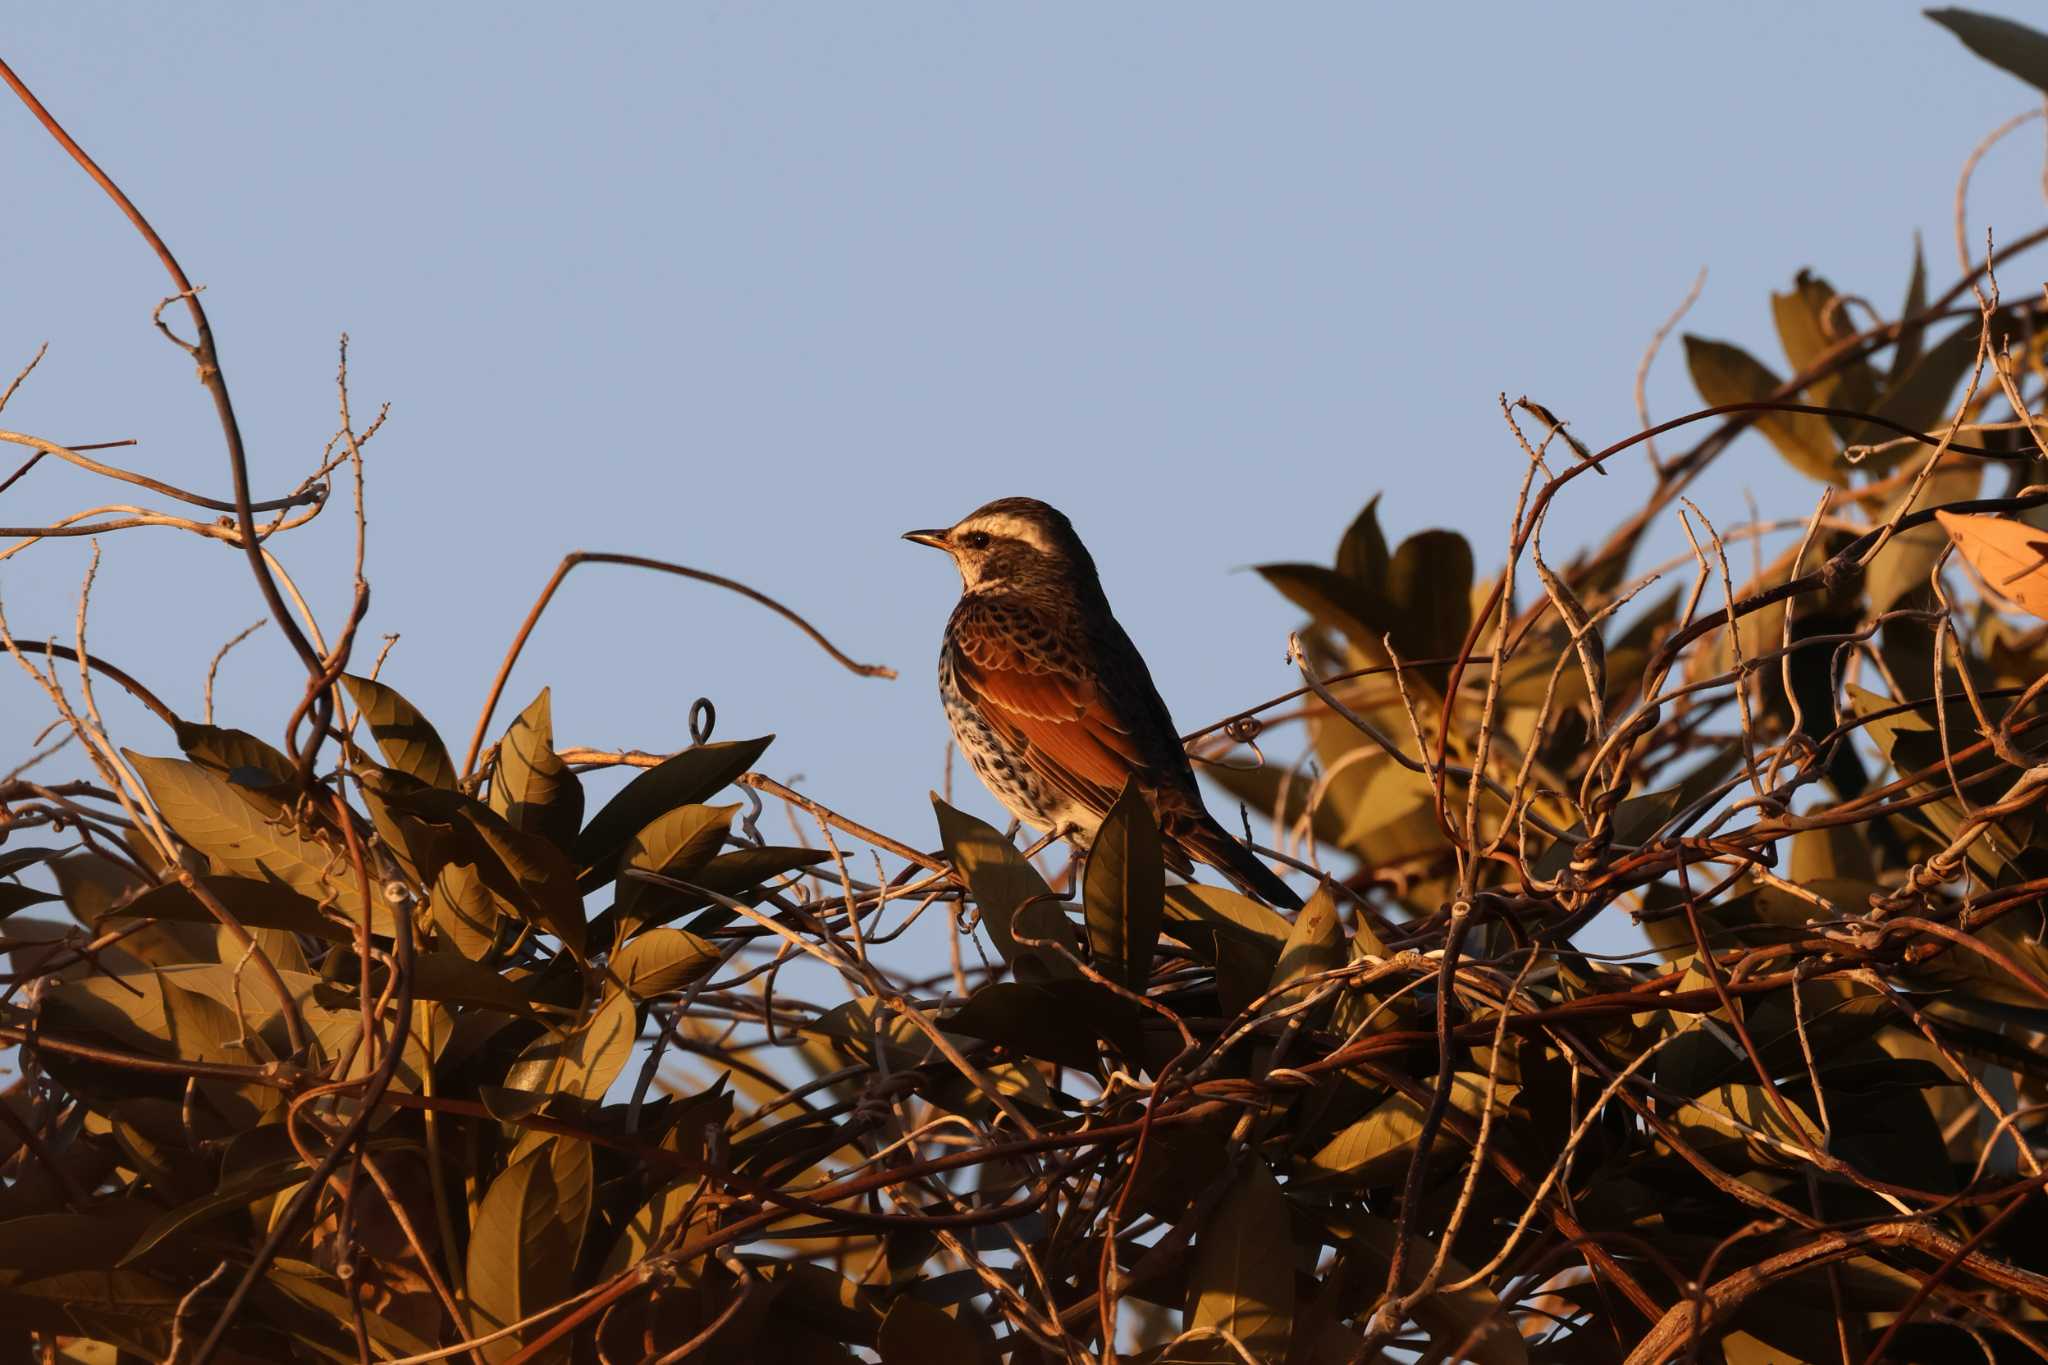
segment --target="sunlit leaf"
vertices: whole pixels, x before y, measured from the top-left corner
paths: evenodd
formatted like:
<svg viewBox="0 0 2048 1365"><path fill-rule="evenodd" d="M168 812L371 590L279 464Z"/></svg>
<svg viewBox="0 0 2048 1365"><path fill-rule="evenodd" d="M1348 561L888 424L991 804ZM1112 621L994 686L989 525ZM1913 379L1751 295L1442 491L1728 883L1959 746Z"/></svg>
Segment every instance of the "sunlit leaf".
<svg viewBox="0 0 2048 1365"><path fill-rule="evenodd" d="M512 722L499 742L489 804L517 830L542 836L564 851L572 847L578 835L584 809L584 794L580 779L554 751L549 689L544 688L534 702Z"/></svg>
<svg viewBox="0 0 2048 1365"><path fill-rule="evenodd" d="M1937 510L1936 517L1959 552L1993 590L2037 617L2048 618L2048 568L2048 533L2024 523L1989 515L1964 515Z"/></svg>
<svg viewBox="0 0 2048 1365"><path fill-rule="evenodd" d="M1856 332L1845 306L1827 281L1808 271L1800 271L1791 290L1771 295L1772 311L1782 345L1795 373L1803 373L1814 367L1835 346ZM1876 398L1877 379L1865 359L1833 363L1832 371L1806 386L1807 396L1814 404L1869 411ZM1845 442L1869 439L1863 425L1855 419L1827 419Z"/></svg>
<svg viewBox="0 0 2048 1365"><path fill-rule="evenodd" d="M679 989L694 982L717 966L719 951L703 939L682 929L661 927L638 934L610 956L609 967L633 997L644 999Z"/></svg>
<svg viewBox="0 0 2048 1365"><path fill-rule="evenodd" d="M1281 1359L1291 1334L1294 1305L1294 1250L1286 1201L1265 1163L1254 1155L1227 1191L1209 1223L1197 1235L1194 1262L1188 1277L1187 1327L1227 1330L1259 1359Z"/></svg>
<svg viewBox="0 0 2048 1365"><path fill-rule="evenodd" d="M582 1229L566 1220L578 1192L559 1188L551 1154L543 1148L508 1168L491 1183L476 1210L470 1235L466 1278L472 1331L479 1335L490 1333L565 1297L571 1285ZM521 1349L516 1335L478 1347L491 1361L503 1360Z"/></svg>
<svg viewBox="0 0 2048 1365"><path fill-rule="evenodd" d="M1770 398L1783 381L1747 352L1733 345L1688 334L1684 339L1689 370L1701 398L1711 407ZM1812 413L1764 412L1756 418L1756 426L1791 464L1811 477L1833 483L1846 483L1849 467L1841 459L1837 442L1826 418Z"/></svg>
<svg viewBox="0 0 2048 1365"><path fill-rule="evenodd" d="M562 1038L546 1037L528 1047L506 1075L506 1087L537 1092L564 1093L587 1099L601 1098L624 1067L638 1034L638 1017L631 995L614 989L585 1022Z"/></svg>
<svg viewBox="0 0 2048 1365"><path fill-rule="evenodd" d="M381 682L354 675L343 675L343 680L389 767L408 774L431 786L452 790L459 785L458 775L440 737L422 714L394 689Z"/></svg>
<svg viewBox="0 0 2048 1365"><path fill-rule="evenodd" d="M352 916L361 916L366 906L361 884L337 838L332 845L303 836L286 820L274 819L250 791L197 764L125 752L166 822L183 839L208 857L220 871L235 876L280 881L313 901L333 903Z"/></svg>

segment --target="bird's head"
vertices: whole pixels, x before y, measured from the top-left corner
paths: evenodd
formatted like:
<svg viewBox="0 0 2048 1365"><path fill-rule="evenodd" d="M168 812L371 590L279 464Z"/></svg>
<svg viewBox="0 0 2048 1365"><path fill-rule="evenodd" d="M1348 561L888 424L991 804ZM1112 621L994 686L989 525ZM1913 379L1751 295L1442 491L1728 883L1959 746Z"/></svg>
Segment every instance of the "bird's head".
<svg viewBox="0 0 2048 1365"><path fill-rule="evenodd" d="M1064 514L1040 500L1012 496L986 504L948 528L908 531L902 538L946 551L953 559L967 593L1004 590L1015 587L1066 580L1093 584L1095 572L1091 559Z"/></svg>

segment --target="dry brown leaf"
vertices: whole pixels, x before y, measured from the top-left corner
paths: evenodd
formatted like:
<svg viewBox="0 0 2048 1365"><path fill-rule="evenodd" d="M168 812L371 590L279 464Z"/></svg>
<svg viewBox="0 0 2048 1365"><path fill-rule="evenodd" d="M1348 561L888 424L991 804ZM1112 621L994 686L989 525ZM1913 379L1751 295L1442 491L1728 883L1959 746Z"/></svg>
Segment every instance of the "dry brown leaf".
<svg viewBox="0 0 2048 1365"><path fill-rule="evenodd" d="M1937 518L1962 556L1992 590L2035 616L2048 620L2048 553L2048 533L2019 522L1988 515L1959 515L1937 510Z"/></svg>

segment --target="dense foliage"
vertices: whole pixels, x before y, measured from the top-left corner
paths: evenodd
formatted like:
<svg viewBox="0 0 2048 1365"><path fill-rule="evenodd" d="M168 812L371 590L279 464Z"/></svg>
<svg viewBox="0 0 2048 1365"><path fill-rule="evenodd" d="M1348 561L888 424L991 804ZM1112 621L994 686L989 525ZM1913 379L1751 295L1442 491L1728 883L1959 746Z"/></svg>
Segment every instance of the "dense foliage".
<svg viewBox="0 0 2048 1365"><path fill-rule="evenodd" d="M1307 618L1293 642L1305 686L1190 735L1191 748L1315 895L1292 919L1233 890L1168 883L1148 806L1129 792L1071 875L941 800L931 831L891 838L759 773L769 739L722 739L704 702L672 756L558 748L545 689L492 739L491 719L528 632L568 570L594 558L732 582L631 556L570 556L518 632L463 758L355 646L368 591L327 640L265 544L318 513L376 432L348 415L317 473L286 498L255 502L203 309L148 228L196 331L186 346L220 409L236 496L208 500L17 433L0 438L198 510L12 531L0 560L57 535L172 524L241 556L308 675L281 743L170 711L131 670L71 643L0 638L74 739L66 779L27 765L0 781L0 1033L20 1071L0 1100L0 1360L884 1361L888 1365L1077 1361L1801 1361L2023 1359L2048 1353L2048 1209L2040 1195L2048 1087L2048 860L2033 836L2048 789L2048 452L2031 406L2048 391L2043 301L2000 296L1996 271L2048 228L1986 254L1937 295L1918 255L1894 317L1804 271L1769 304L1788 375L1729 342L1683 339L1705 409L1592 450L1536 402L1502 403L1523 469L1505 544L1487 577L1463 536L1429 529L1391 544L1369 503L1329 560L1261 568ZM1717 528L1685 495L1749 431L1825 487L1809 515ZM1622 459L1648 460L1650 493L1601 543L1546 559L1540 534L1555 500ZM1951 10L1936 17L1991 59L2048 90L2048 38ZM115 740L93 695L116 686L141 699L166 730ZM1586 927L1626 917L1652 946L1625 959L1585 951ZM1691 550L1662 567L1638 562L1676 524ZM770 804L789 808L797 843L762 835ZM601 803L584 789L620 767L638 770Z"/></svg>

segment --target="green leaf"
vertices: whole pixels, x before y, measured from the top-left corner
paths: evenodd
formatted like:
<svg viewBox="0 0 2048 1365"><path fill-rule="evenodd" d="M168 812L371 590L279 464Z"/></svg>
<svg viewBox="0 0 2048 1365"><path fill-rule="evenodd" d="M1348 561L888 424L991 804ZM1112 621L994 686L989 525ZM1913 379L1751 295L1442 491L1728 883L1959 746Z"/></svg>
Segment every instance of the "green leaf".
<svg viewBox="0 0 2048 1365"><path fill-rule="evenodd" d="M316 902L336 904L350 916L361 917L367 905L345 850L301 836L289 822L275 818L275 805L259 795L197 764L122 751L139 774L160 814L180 838L207 856L221 873L263 881L278 881Z"/></svg>
<svg viewBox="0 0 2048 1365"><path fill-rule="evenodd" d="M1084 904L1090 945L1097 967L1137 992L1145 992L1163 918L1164 868L1161 839L1152 811L1134 777L1101 822L1088 854L1084 879Z"/></svg>
<svg viewBox="0 0 2048 1365"><path fill-rule="evenodd" d="M692 881L722 848L738 805L714 806L691 804L666 812L633 837L621 855L621 873L630 868L651 871L679 881ZM660 902L675 899L679 892L639 878L621 876L615 898L616 916L621 921L667 918L659 913Z"/></svg>
<svg viewBox="0 0 2048 1365"><path fill-rule="evenodd" d="M384 684L365 677L344 674L342 680L370 728L371 733L389 767L408 774L433 787L455 790L460 780L441 739L423 715L397 691Z"/></svg>
<svg viewBox="0 0 2048 1365"><path fill-rule="evenodd" d="M1707 405L1712 406L1769 399L1782 385L1781 379L1747 352L1733 345L1688 334L1684 338L1687 361L1696 388ZM1756 426L1794 467L1814 478L1839 484L1846 482L1849 467L1840 458L1836 440L1826 418L1810 413L1765 412L1757 416Z"/></svg>
<svg viewBox="0 0 2048 1365"><path fill-rule="evenodd" d="M716 966L720 955L717 949L700 937L680 929L664 927L640 933L611 954L608 965L633 997L644 999L677 990L696 981Z"/></svg>
<svg viewBox="0 0 2048 1365"><path fill-rule="evenodd" d="M596 814L577 839L572 853L581 875L580 887L586 894L616 877L620 855L635 834L675 807L702 803L750 769L772 741L773 735L751 740L702 744L685 750L637 776Z"/></svg>
<svg viewBox="0 0 2048 1365"><path fill-rule="evenodd" d="M469 1242L466 1279L472 1332L480 1336L498 1330L564 1298L573 1286L574 1265L583 1230L569 1222L577 1191L558 1187L555 1162L546 1147L507 1168L489 1186L475 1213ZM491 1362L507 1358L522 1348L516 1334L476 1348Z"/></svg>
<svg viewBox="0 0 2048 1365"><path fill-rule="evenodd" d="M1925 10L1926 16L1951 31L1973 53L1995 66L2019 78L2039 91L2048 92L2048 35L2013 20L1957 8Z"/></svg>
<svg viewBox="0 0 2048 1365"><path fill-rule="evenodd" d="M532 704L513 721L499 742L495 770L490 789L490 805L516 829L545 838L565 851L574 846L582 821L585 799L580 779L559 757L553 747L550 693L545 687Z"/></svg>
<svg viewBox="0 0 2048 1365"><path fill-rule="evenodd" d="M639 1032L638 1016L631 995L614 989L587 1021L564 1037L546 1037L528 1047L506 1074L505 1087L543 1093L562 1093L589 1100L600 1100L626 1064Z"/></svg>
<svg viewBox="0 0 2048 1365"><path fill-rule="evenodd" d="M1294 1311L1294 1251L1287 1203L1265 1163L1254 1155L1224 1196L1211 1221L1199 1234L1188 1280L1187 1324L1190 1329L1213 1328L1230 1332L1257 1359L1280 1360L1286 1355Z"/></svg>

